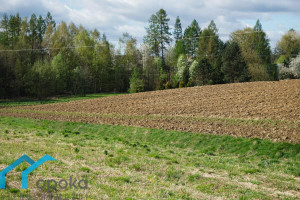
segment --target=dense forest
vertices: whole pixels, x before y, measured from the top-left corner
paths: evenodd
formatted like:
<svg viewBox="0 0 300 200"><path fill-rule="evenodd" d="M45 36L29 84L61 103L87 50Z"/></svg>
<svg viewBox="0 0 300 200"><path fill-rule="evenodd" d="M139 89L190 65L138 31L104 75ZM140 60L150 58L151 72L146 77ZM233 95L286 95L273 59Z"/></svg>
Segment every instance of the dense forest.
<svg viewBox="0 0 300 200"><path fill-rule="evenodd" d="M292 29L285 34L277 44L275 51L271 51L269 40L258 19L254 27L232 32L228 41L224 42L220 39L216 25L213 20L206 28L201 28L195 19L183 30L179 16L177 17L172 31L170 27L170 20L165 10L161 9L150 17L144 38L143 44L139 45L136 39L126 32L120 37L118 48L109 42L105 34L95 30L88 30L81 26L77 26L73 23L67 24L62 21L58 25L48 11L46 17L33 15L29 17L20 18L19 14L7 16L5 13L1 19L0 40L0 98L31 97L43 98L56 95L83 95L87 93L118 92L136 92L213 84L218 84L238 82L277 80L281 78L300 78L300 59L298 55L300 48L300 38L299 33Z"/></svg>

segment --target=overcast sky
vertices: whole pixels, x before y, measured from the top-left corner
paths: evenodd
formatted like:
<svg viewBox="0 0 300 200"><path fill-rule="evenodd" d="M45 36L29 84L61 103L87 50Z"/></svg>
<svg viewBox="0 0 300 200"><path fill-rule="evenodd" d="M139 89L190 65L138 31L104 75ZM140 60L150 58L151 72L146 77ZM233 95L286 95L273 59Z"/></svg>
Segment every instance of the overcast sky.
<svg viewBox="0 0 300 200"><path fill-rule="evenodd" d="M127 32L137 38L140 44L142 42L149 17L163 7L170 18L170 26L173 27L177 15L181 18L183 28L187 27L193 19L196 19L202 29L206 27L211 20L215 20L221 39L226 40L231 32L248 26L253 27L257 19L260 19L264 29L267 33L273 48L283 33L292 28L300 30L300 0L247 0L184 0L180 1L170 0L154 1L156 0L0 0L0 11L1 17L3 13L12 14L19 12L22 17L29 16L33 13L44 16L49 10L57 23L63 20L68 23L72 21L77 25L82 25L90 30L96 28L102 33L106 33L108 39L112 42L116 42L123 32Z"/></svg>

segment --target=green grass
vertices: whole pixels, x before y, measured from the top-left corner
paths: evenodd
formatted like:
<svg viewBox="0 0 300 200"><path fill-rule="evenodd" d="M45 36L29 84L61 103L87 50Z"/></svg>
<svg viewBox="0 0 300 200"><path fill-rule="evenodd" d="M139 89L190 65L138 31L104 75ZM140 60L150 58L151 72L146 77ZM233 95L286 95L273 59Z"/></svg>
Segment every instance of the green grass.
<svg viewBox="0 0 300 200"><path fill-rule="evenodd" d="M186 122L197 121L200 123L203 122L207 122L211 123L212 122L217 124L228 125L247 125L251 127L257 127L257 126L273 128L275 127L280 128L291 128L300 131L300 124L298 121L282 120L258 119L249 119L227 118L205 117L176 116L160 115L161 116L149 115L135 115L115 114L117 113L109 114L91 113L77 112L55 111L36 110L24 109L21 107L12 108L8 107L0 110L0 114L5 113L30 114L45 114L53 116L65 116L84 117L88 119L103 118L110 119L108 118L119 119L146 120L164 120L166 119L179 122L186 121Z"/></svg>
<svg viewBox="0 0 300 200"><path fill-rule="evenodd" d="M34 99L7 99L1 100L0 98L0 107L7 107L18 106L37 105L41 104L60 103L67 102L71 101L88 99L106 97L110 96L119 95L123 93L101 93L99 94L88 94L84 96L65 96L61 97L44 99L40 100Z"/></svg>
<svg viewBox="0 0 300 200"><path fill-rule="evenodd" d="M27 192L36 195L40 194L35 185L36 181L40 179L67 179L71 176L78 178L86 178L89 182L89 189L87 193L91 199L111 198L122 199L204 199L220 197L226 199L298 199L300 188L300 144L276 143L267 140L243 138L236 138L228 136L207 135L174 131L167 131L154 129L68 122L62 122L5 117L0 117L0 152L5 152L0 154L0 170L8 165L25 153L36 161L46 154L53 156L58 161L45 163L28 176L28 190L21 190L21 171L27 168L27 164L22 165L7 175L7 190L1 190L0 195L23 194ZM76 192L72 189L64 190L59 189L55 192L69 195Z"/></svg>

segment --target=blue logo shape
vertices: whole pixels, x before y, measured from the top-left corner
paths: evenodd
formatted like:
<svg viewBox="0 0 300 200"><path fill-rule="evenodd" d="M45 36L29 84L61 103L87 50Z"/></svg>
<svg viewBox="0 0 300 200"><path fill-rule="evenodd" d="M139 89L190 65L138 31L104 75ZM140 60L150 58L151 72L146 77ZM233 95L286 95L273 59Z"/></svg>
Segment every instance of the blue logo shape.
<svg viewBox="0 0 300 200"><path fill-rule="evenodd" d="M29 157L25 154L22 156L10 165L0 172L0 189L5 189L5 178L6 174L25 161L32 165L22 172L22 189L27 189L27 178L29 173L30 173L45 162L48 161L55 161L57 160L48 155L47 154L37 161L35 162Z"/></svg>

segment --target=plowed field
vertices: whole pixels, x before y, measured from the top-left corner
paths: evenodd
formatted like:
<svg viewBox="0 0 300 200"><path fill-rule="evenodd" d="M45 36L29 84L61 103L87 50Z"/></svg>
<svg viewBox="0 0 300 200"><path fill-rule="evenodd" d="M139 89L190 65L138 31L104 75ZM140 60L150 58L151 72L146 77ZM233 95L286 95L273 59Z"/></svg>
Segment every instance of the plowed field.
<svg viewBox="0 0 300 200"><path fill-rule="evenodd" d="M94 99L76 101L43 105L6 108L0 109L0 115L54 120L112 124L147 127L170 130L198 132L213 134L225 134L234 136L249 137L256 137L264 139L270 139L274 141L283 141L296 143L300 143L300 80L288 80L276 82L258 82L229 84L167 90L124 95Z"/></svg>

